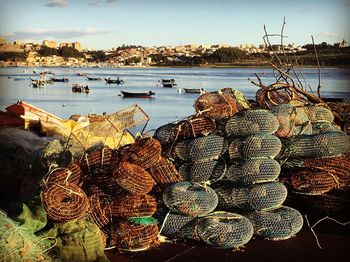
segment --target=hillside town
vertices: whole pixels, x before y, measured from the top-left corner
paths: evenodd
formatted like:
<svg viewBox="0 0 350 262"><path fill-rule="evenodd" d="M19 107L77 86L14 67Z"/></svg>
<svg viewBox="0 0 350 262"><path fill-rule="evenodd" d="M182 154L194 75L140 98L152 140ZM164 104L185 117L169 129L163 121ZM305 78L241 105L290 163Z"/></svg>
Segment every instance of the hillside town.
<svg viewBox="0 0 350 262"><path fill-rule="evenodd" d="M0 67L19 66L71 67L114 67L135 66L139 67L158 66L175 66L188 65L192 66L223 65L227 64L236 65L258 65L269 55L274 52L277 53L295 54L300 55L306 54L308 50L313 50L313 46L308 45L300 46L293 44L288 44L283 46L279 44L267 46L265 43L258 46L251 44L242 44L238 46L231 46L226 44L206 45L199 45L193 44L174 46L169 46L147 47L131 45L124 45L106 50L93 50L90 48L83 48L79 42L67 42L58 43L54 41L45 40L40 43L23 43L19 41L8 42L4 39L0 39ZM324 42L317 46L318 48L347 49L346 42L344 41L330 45Z"/></svg>

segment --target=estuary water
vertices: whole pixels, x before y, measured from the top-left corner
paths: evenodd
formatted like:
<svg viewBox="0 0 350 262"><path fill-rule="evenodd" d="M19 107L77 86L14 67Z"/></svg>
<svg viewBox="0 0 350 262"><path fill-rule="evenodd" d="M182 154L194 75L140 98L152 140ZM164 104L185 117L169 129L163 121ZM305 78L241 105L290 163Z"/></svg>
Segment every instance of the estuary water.
<svg viewBox="0 0 350 262"><path fill-rule="evenodd" d="M91 113L100 114L104 112L108 114L113 113L134 104L141 106L151 119L146 130L154 129L164 124L175 121L194 114L193 104L200 94L190 94L178 92L182 88L202 88L209 92L228 87L234 88L244 93L247 98L254 98L258 87L250 83L248 79L256 80L254 73L259 75L263 83L267 85L276 82L272 70L268 68L21 68L0 68L0 110L4 110L8 106L19 100L27 102L65 119L74 114L86 115ZM350 98L350 69L330 68L321 68L321 93L322 97ZM38 78L33 72L50 71L54 73L56 78L68 78L69 82L57 82L38 88L32 88L30 78ZM317 68L303 68L301 81L304 86L309 86L316 90L318 83L318 73ZM98 81L89 81L83 76L78 76L77 73L85 73L90 77L113 78L119 77L126 82L122 85L106 84L104 80ZM135 92L143 92L154 91L156 94L154 98L122 98L120 90ZM90 89L90 94L73 93L71 89L74 83L88 85ZM163 88L159 81L163 78L174 78L178 84L176 88Z"/></svg>

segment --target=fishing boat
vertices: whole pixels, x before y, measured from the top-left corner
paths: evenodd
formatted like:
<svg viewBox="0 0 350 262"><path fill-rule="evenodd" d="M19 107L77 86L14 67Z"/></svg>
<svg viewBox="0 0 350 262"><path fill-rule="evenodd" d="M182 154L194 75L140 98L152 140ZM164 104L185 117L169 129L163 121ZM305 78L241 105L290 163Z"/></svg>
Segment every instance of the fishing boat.
<svg viewBox="0 0 350 262"><path fill-rule="evenodd" d="M73 84L72 91L72 92L77 93L86 93L88 94L90 90L88 86L86 86L88 85L84 86L77 84Z"/></svg>
<svg viewBox="0 0 350 262"><path fill-rule="evenodd" d="M128 97L143 98L150 98L155 95L155 92L150 91L148 92L133 92L121 91L121 92L124 97Z"/></svg>
<svg viewBox="0 0 350 262"><path fill-rule="evenodd" d="M160 81L163 86L164 87L171 88L178 85L176 84L175 79L161 79L161 81Z"/></svg>
<svg viewBox="0 0 350 262"><path fill-rule="evenodd" d="M201 94L205 92L205 90L201 88L183 88L183 91L186 93L197 93Z"/></svg>
<svg viewBox="0 0 350 262"><path fill-rule="evenodd" d="M67 78L53 78L52 76L51 80L54 82L67 82L70 80Z"/></svg>
<svg viewBox="0 0 350 262"><path fill-rule="evenodd" d="M103 80L101 78L97 77L90 77L86 76L86 78L90 81L96 81Z"/></svg>
<svg viewBox="0 0 350 262"><path fill-rule="evenodd" d="M105 78L106 83L109 84L117 84L119 85L124 84L124 81L120 79L119 80L119 76L117 79Z"/></svg>

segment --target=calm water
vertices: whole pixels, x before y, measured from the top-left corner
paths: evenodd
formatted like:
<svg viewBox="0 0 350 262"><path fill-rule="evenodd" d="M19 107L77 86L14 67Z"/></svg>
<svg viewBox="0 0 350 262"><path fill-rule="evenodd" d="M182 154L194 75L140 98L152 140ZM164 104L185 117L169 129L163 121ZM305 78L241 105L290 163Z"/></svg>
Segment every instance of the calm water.
<svg viewBox="0 0 350 262"><path fill-rule="evenodd" d="M121 68L115 69L93 68L0 68L0 110L4 110L8 105L15 103L19 99L32 104L60 117L67 118L73 114L87 114L91 113L102 114L103 112L112 113L133 104L139 104L152 119L146 128L148 130L190 115L194 113L193 103L199 95L179 93L178 88L202 88L208 91L214 91L226 87L231 87L239 90L244 93L247 98L254 98L257 87L248 82L248 78L255 79L254 73L258 73L266 85L274 82L271 69L259 68L227 68L223 69L181 68ZM350 69L327 68L322 70L322 95L326 97L335 97L350 98ZM33 88L30 84L33 70L40 71L48 70L55 73L57 78L68 77L70 82L48 84L41 88ZM105 81L87 81L85 77L77 76L78 72L101 78L110 77L114 79L118 76L126 82L123 86L105 84ZM120 90L141 92L151 90L156 92L156 97L151 99L129 98L124 98L120 96ZM301 69L308 84L316 90L318 79L317 69ZM90 86L90 94L73 93L71 89L73 82ZM162 78L175 78L178 85L176 88L163 88L158 81Z"/></svg>

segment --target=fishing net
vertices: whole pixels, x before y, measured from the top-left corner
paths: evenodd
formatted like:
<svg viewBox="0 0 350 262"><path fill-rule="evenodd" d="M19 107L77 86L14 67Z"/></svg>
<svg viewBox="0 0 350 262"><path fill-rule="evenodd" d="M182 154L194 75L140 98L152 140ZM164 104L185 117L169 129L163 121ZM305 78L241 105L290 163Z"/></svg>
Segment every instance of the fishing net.
<svg viewBox="0 0 350 262"><path fill-rule="evenodd" d="M92 222L85 220L76 220L61 224L55 224L53 228L45 234L48 236L54 237L58 240L55 248L59 255L59 258L63 261L70 261L83 262L87 261L91 262L96 261L105 261L107 260L104 254L104 249L106 245L106 240L104 234L100 230L97 225Z"/></svg>
<svg viewBox="0 0 350 262"><path fill-rule="evenodd" d="M278 155L280 151L282 146L281 142L279 138L273 135L254 135L248 137L243 140L234 139L231 143L228 149L229 155L231 159L239 158L243 158L247 159L252 158L268 157L273 158Z"/></svg>
<svg viewBox="0 0 350 262"><path fill-rule="evenodd" d="M156 241L158 233L158 228L156 224L147 224L149 225L142 224L138 224L132 223L126 220L118 220L114 225L114 230L113 230L111 243L120 249L131 251L139 251L147 249L151 247Z"/></svg>
<svg viewBox="0 0 350 262"><path fill-rule="evenodd" d="M150 167L149 171L156 184L168 184L183 181L183 178L176 169L174 164L168 159L162 157L158 162L154 164Z"/></svg>
<svg viewBox="0 0 350 262"><path fill-rule="evenodd" d="M174 237L175 235L179 235L179 232L188 224L195 219L194 217L190 216L188 216L176 213L170 211L164 218L162 226L160 230L160 235L170 237Z"/></svg>
<svg viewBox="0 0 350 262"><path fill-rule="evenodd" d="M205 243L215 247L222 248L237 248L242 246L249 242L252 237L253 233L253 226L251 222L245 217L241 215L232 213L224 212L215 212L211 214L199 219L198 224L197 231L199 236Z"/></svg>
<svg viewBox="0 0 350 262"><path fill-rule="evenodd" d="M145 169L149 168L153 164L159 161L161 157L161 145L158 140L153 138L149 137L148 138L144 138L137 140L134 144L130 144L125 146L120 149L120 156L121 162L128 162L139 166Z"/></svg>
<svg viewBox="0 0 350 262"><path fill-rule="evenodd" d="M163 200L166 205L171 211L180 213L186 215L195 217L207 214L211 212L216 208L218 201L217 195L214 190L209 187L186 181L170 185L163 193Z"/></svg>
<svg viewBox="0 0 350 262"><path fill-rule="evenodd" d="M343 154L349 150L349 137L345 133L341 132L331 132L327 133L323 133L314 135L308 135L298 136L293 139L288 141L284 141L283 148L281 155L282 159L293 158L324 158L329 157L338 156Z"/></svg>
<svg viewBox="0 0 350 262"><path fill-rule="evenodd" d="M125 162L115 167L113 171L113 181L119 186L128 192L132 194L146 194L151 191L154 184L154 181L150 174L142 168L137 165L132 164Z"/></svg>
<svg viewBox="0 0 350 262"><path fill-rule="evenodd" d="M269 158L260 158L258 159L250 159L243 162L236 162L230 166L227 172L226 178L234 183L243 185L259 183L272 181L276 180L280 173L281 169L280 164L276 160Z"/></svg>
<svg viewBox="0 0 350 262"><path fill-rule="evenodd" d="M249 108L249 104L242 93L236 90L229 88L225 88L216 92L202 94L196 101L194 105L196 112L205 116L209 117L213 119L224 118L229 117L238 112Z"/></svg>
<svg viewBox="0 0 350 262"><path fill-rule="evenodd" d="M209 135L209 136L186 140L176 143L173 149L173 153L174 157L186 161L194 162L204 160L217 159L221 154L223 150L224 138L216 135Z"/></svg>
<svg viewBox="0 0 350 262"><path fill-rule="evenodd" d="M289 238L293 236L301 230L303 225L303 218L299 211L293 208L285 206L280 207L280 208L268 211L255 211L249 214L248 217L253 225L254 229L254 234L266 239L275 240L284 240Z"/></svg>
<svg viewBox="0 0 350 262"><path fill-rule="evenodd" d="M47 213L47 217L54 222L61 223L65 222L82 217L86 214L89 208L89 202L87 197L83 190L78 186L74 184L67 183L65 184L55 184L43 190L43 201L44 207Z"/></svg>
<svg viewBox="0 0 350 262"><path fill-rule="evenodd" d="M215 120L208 117L201 117L193 116L183 121L180 121L176 126L176 132L178 137L183 138L193 138L202 135L207 135L216 129L216 127Z"/></svg>
<svg viewBox="0 0 350 262"><path fill-rule="evenodd" d="M157 208L156 199L149 195L130 195L126 196L122 196L114 198L110 205L112 215L118 217L137 217L152 216L156 212Z"/></svg>
<svg viewBox="0 0 350 262"><path fill-rule="evenodd" d="M218 196L219 201L218 207L228 211L241 210L266 210L275 208L281 205L285 200L287 196L287 190L285 186L281 183L275 182L269 182L265 183L236 187L229 185L224 185L214 189Z"/></svg>
<svg viewBox="0 0 350 262"><path fill-rule="evenodd" d="M184 163L180 166L179 171L180 175L187 181L198 182L203 182L207 181L221 179L219 178L223 177L226 171L226 165L224 161L210 160L209 161L197 162L190 162Z"/></svg>
<svg viewBox="0 0 350 262"><path fill-rule="evenodd" d="M324 122L317 122L312 124L312 134L328 133L331 132L341 132L341 131L338 127L331 123L326 121Z"/></svg>
<svg viewBox="0 0 350 262"><path fill-rule="evenodd" d="M332 123L334 120L334 116L331 110L328 109L324 107L318 106L311 106L307 107L307 113L309 118L312 123L319 122L319 121Z"/></svg>
<svg viewBox="0 0 350 262"><path fill-rule="evenodd" d="M74 163L73 163L71 164L65 168L57 168L51 171L44 180L45 185L46 184L53 184L57 183L59 184L72 183L77 185L81 185L82 181L82 174L80 166Z"/></svg>
<svg viewBox="0 0 350 262"><path fill-rule="evenodd" d="M276 132L279 127L279 123L275 115L274 115L269 110L250 110L242 112L237 113L228 120L226 126L226 132L228 136L248 136L256 134L272 134Z"/></svg>
<svg viewBox="0 0 350 262"><path fill-rule="evenodd" d="M96 194L93 195L89 197L90 209L90 214L93 219L95 223L100 229L100 230L106 234L110 231L110 219L111 211L109 205L109 203L106 198L101 198Z"/></svg>
<svg viewBox="0 0 350 262"><path fill-rule="evenodd" d="M277 136L283 138L289 138L293 136L303 134L307 135L312 133L312 127L308 116L305 111L305 107L301 104L295 103L290 103L286 104L280 104L272 108L270 112L276 115L279 123L279 127L276 133Z"/></svg>
<svg viewBox="0 0 350 262"><path fill-rule="evenodd" d="M175 142L176 136L176 129L177 125L175 124L170 123L165 125L164 125L157 128L154 133L154 138L158 140L161 144L162 145L167 145L173 143L174 140Z"/></svg>
<svg viewBox="0 0 350 262"><path fill-rule="evenodd" d="M52 248L52 241L48 238L44 237L40 237L36 235L25 227L20 225L16 222L9 218L4 212L0 210L0 257L1 261L7 262L28 261L53 261L53 259L47 255L47 251Z"/></svg>
<svg viewBox="0 0 350 262"><path fill-rule="evenodd" d="M322 170L318 169L308 168L299 168L297 169L290 170L288 175L284 174L287 178L287 184L289 188L297 193L309 195L318 195L326 193L339 186L338 177L327 171Z"/></svg>

